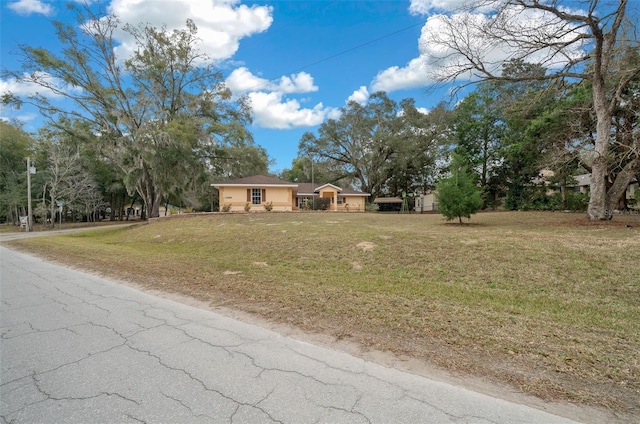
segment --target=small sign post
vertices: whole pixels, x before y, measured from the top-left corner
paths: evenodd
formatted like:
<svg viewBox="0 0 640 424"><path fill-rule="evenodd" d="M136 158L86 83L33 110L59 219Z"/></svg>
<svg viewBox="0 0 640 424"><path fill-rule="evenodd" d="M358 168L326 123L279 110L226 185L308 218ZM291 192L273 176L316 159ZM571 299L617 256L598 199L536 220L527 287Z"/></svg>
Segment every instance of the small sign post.
<svg viewBox="0 0 640 424"><path fill-rule="evenodd" d="M28 231L29 233L29 223L28 216L20 216L19 218L21 227L25 229L27 233Z"/></svg>
<svg viewBox="0 0 640 424"><path fill-rule="evenodd" d="M56 204L59 208L59 228L62 229L62 216L64 201L60 200L58 200L57 199Z"/></svg>

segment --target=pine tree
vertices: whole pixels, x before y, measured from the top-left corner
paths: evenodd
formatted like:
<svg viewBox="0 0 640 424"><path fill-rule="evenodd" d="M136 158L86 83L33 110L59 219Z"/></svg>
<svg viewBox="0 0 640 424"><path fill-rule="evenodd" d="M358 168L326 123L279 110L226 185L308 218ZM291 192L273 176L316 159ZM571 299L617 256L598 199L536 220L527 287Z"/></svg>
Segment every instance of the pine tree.
<svg viewBox="0 0 640 424"><path fill-rule="evenodd" d="M452 162L450 168L451 176L441 179L436 186L436 197L438 204L438 208L442 215L449 221L457 217L462 225L462 217L470 218L470 215L477 212L482 207L482 194L481 189L473 182L473 177L465 165L462 157L454 153L452 156Z"/></svg>

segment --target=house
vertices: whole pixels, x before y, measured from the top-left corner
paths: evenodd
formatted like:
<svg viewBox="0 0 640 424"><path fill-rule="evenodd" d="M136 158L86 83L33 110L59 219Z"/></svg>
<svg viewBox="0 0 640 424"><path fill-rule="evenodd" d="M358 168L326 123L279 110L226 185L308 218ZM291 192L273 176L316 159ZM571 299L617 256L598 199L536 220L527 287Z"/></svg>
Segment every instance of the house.
<svg viewBox="0 0 640 424"><path fill-rule="evenodd" d="M587 173L573 176L575 183L571 183L566 187L577 193L588 195L589 193L591 181L591 174ZM634 178L627 187L625 193L626 199L626 203L633 205L635 202L635 197L636 193L640 188L639 182ZM543 170L541 173L542 177L535 182L541 182L548 184L549 179L554 176L553 171L547 170ZM548 194L552 194L556 190L549 190Z"/></svg>
<svg viewBox="0 0 640 424"><path fill-rule="evenodd" d="M382 212L400 212L402 206L403 200L398 197L376 197L373 202L374 204L378 205L378 210Z"/></svg>
<svg viewBox="0 0 640 424"><path fill-rule="evenodd" d="M336 211L364 211L367 197L371 195L348 188L344 188L331 184L294 183L267 176L258 175L214 184L211 185L219 191L220 210L228 209L230 211L264 211L268 207L275 211L292 211L311 208L315 203L311 199L328 198L329 210Z"/></svg>
<svg viewBox="0 0 640 424"><path fill-rule="evenodd" d="M435 192L427 192L416 196L415 199L415 211L419 213L429 212L433 212L438 210L438 205Z"/></svg>

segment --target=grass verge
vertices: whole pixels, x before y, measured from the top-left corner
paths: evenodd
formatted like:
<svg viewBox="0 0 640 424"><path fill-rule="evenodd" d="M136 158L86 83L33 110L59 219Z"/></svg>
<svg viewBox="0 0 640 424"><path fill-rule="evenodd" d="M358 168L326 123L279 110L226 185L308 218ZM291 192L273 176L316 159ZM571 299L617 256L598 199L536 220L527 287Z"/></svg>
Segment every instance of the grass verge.
<svg viewBox="0 0 640 424"><path fill-rule="evenodd" d="M302 213L224 214L165 220L149 225L125 228L101 229L71 235L14 241L10 244L79 267L86 268L155 289L187 295L218 305L241 309L279 323L292 324L306 331L325 333L372 348L415 357L463 375L472 375L507 383L542 398L603 407L640 416L640 216L619 216L613 222L593 223L574 213L479 213L468 225L447 224L437 215Z"/></svg>

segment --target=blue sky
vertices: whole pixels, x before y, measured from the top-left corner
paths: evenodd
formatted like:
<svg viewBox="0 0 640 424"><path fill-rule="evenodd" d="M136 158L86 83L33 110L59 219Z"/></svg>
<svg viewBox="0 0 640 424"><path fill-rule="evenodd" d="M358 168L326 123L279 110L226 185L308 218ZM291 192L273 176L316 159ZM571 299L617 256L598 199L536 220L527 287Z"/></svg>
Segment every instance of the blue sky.
<svg viewBox="0 0 640 424"><path fill-rule="evenodd" d="M256 143L264 147L274 161L272 171L288 168L297 155L299 138L306 131L316 131L320 123L331 117L352 98L362 102L375 90L384 89L395 100L413 96L418 106L428 109L443 99L425 90L425 83L398 76L398 82L391 78L385 83L375 80L379 74L394 67L401 69L419 55L419 38L428 14L412 12L410 1L202 1L199 10L193 6L197 1L143 0L112 0L101 4L120 16L122 21L137 24L144 21L157 25L167 24L170 28L184 24L186 18L195 19L200 37L209 42L204 49L217 61L234 92L250 95L254 106L254 124L251 129ZM11 53L20 42L56 51L59 47L53 31L52 20L69 21L73 17L66 9L64 1L1 0L1 62L3 68L17 69L17 57ZM27 130L34 131L42 124L35 111L26 109L17 111L4 108L0 113L3 119L17 118L23 121ZM21 92L9 81L1 81L2 91ZM418 2L427 4L448 3L440 0ZM202 19L207 16L225 16L219 19Z"/></svg>
<svg viewBox="0 0 640 424"><path fill-rule="evenodd" d="M292 0L286 1L238 0L102 0L99 5L120 17L121 22L136 25L142 22L171 29L183 26L189 17L197 24L202 42L199 48L207 53L223 72L227 83L234 93L248 95L253 105L254 123L251 128L256 143L264 147L273 161L272 172L290 167L292 159L297 156L299 140L305 131L315 132L324 120L339 117L339 110L349 99L364 103L372 92L383 90L394 100L412 97L425 113L443 100L450 100L446 85L437 90L427 90L433 84L428 75L437 51L423 40L427 32L438 33L438 16L451 16L467 0L408 0L368 1ZM54 50L60 49L50 21L55 20L72 22L73 15L65 8L66 1L32 0L0 0L1 28L1 68L18 69L17 57L11 54L19 42ZM28 131L35 131L42 123L34 109L12 110L4 108L0 111L0 119L20 119ZM12 80L0 80L0 93L8 91L24 95L35 89ZM130 40L123 34L117 34L118 54L126 58ZM507 48L489 52L498 60L507 54ZM533 26L538 17L534 15L523 16Z"/></svg>

